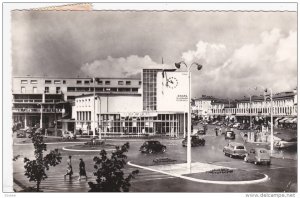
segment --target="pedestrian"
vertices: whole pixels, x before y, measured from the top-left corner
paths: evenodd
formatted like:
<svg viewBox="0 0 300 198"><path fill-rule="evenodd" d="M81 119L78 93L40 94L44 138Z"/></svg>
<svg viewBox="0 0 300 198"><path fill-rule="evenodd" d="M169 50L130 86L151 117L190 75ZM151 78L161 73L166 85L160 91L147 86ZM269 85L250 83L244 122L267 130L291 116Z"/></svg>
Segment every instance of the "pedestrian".
<svg viewBox="0 0 300 198"><path fill-rule="evenodd" d="M79 176L78 180L80 181L81 180L81 176L85 176L85 177L87 181L87 177L85 168L85 164L83 160L81 159L83 158L80 158L79 169Z"/></svg>
<svg viewBox="0 0 300 198"><path fill-rule="evenodd" d="M67 175L68 175L70 180L73 174L72 165L71 160L72 156L69 156L69 159L67 161L67 171L65 175L64 174L64 178L65 180Z"/></svg>
<svg viewBox="0 0 300 198"><path fill-rule="evenodd" d="M218 128L216 126L215 131L217 137L218 135Z"/></svg>
<svg viewBox="0 0 300 198"><path fill-rule="evenodd" d="M222 128L220 126L219 131L221 135L222 133Z"/></svg>

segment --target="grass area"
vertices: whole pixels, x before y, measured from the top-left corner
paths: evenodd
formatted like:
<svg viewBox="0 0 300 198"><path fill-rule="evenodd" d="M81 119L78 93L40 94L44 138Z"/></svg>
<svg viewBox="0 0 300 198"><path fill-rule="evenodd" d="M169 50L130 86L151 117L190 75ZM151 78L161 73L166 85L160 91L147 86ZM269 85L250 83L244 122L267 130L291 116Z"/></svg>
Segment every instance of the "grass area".
<svg viewBox="0 0 300 198"><path fill-rule="evenodd" d="M188 176L199 179L214 181L245 181L256 180L261 179L265 177L264 175L260 173L256 173L242 170L234 169L232 170L234 171L213 171L202 173L188 174L184 176Z"/></svg>

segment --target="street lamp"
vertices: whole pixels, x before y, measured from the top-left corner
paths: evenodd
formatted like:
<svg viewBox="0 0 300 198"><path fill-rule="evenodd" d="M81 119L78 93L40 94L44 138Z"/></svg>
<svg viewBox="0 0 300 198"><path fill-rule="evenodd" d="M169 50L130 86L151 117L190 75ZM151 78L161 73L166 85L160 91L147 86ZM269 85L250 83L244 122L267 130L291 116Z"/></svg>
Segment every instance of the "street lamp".
<svg viewBox="0 0 300 198"><path fill-rule="evenodd" d="M96 81L99 82L99 78L97 78L93 77L91 80L92 83L93 81L93 118L92 122L93 132L93 137L97 136L96 135L95 132L96 134L95 128L96 130L95 124L96 126L95 116L96 118L95 111L95 101L96 97L95 99L96 95L95 88L95 83Z"/></svg>
<svg viewBox="0 0 300 198"><path fill-rule="evenodd" d="M101 127L99 128L99 125L100 123L100 127L101 125L101 100L100 96L97 96L97 99L99 99L99 119L99 124L98 124L97 123L98 128L97 126L99 135L99 139L100 141L102 137L101 136ZM96 122L98 123L98 121Z"/></svg>
<svg viewBox="0 0 300 198"><path fill-rule="evenodd" d="M197 66L197 70L201 70L203 66L195 62L193 62L189 67L184 61L180 61L182 62L175 63L175 67L178 69L180 68L181 64L184 64L186 66L188 74L189 84L188 105L188 126L187 143L187 168L191 173L191 100L191 69L192 65L196 65Z"/></svg>
<svg viewBox="0 0 300 198"><path fill-rule="evenodd" d="M271 120L270 125L271 123L271 134L270 147L271 155L272 155L274 148L274 139L273 135L274 137L273 128L273 92L271 88L266 88L262 87L264 86L258 85L260 87L264 90L264 96L265 96L265 95L268 91L268 89L270 90L270 99L269 97L271 104L271 109L270 114ZM264 98L265 102L267 97L264 97Z"/></svg>

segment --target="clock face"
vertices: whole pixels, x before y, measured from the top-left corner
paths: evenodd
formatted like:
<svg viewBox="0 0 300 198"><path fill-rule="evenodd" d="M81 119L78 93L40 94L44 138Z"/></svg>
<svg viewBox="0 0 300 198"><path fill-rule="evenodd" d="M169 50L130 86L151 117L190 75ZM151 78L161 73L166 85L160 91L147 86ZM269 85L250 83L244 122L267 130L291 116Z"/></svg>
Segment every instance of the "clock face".
<svg viewBox="0 0 300 198"><path fill-rule="evenodd" d="M169 88L173 89L177 87L178 86L178 82L177 78L173 77L171 77L167 79L167 84L165 85Z"/></svg>

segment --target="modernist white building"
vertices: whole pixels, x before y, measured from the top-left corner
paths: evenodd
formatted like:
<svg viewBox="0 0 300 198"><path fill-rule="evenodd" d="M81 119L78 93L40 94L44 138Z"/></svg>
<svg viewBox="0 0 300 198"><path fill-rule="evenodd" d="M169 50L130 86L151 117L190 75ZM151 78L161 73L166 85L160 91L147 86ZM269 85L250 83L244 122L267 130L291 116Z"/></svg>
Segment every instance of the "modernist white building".
<svg viewBox="0 0 300 198"><path fill-rule="evenodd" d="M185 115L188 110L188 85L188 77L186 72L168 71L160 69L143 69L142 74L142 81L141 94L122 94L108 95L99 93L95 94L84 95L76 97L72 115L76 122L76 131L93 131L94 128L102 134L116 135L123 134L137 134L150 133L163 134L173 136L177 136L184 131L187 122Z"/></svg>

